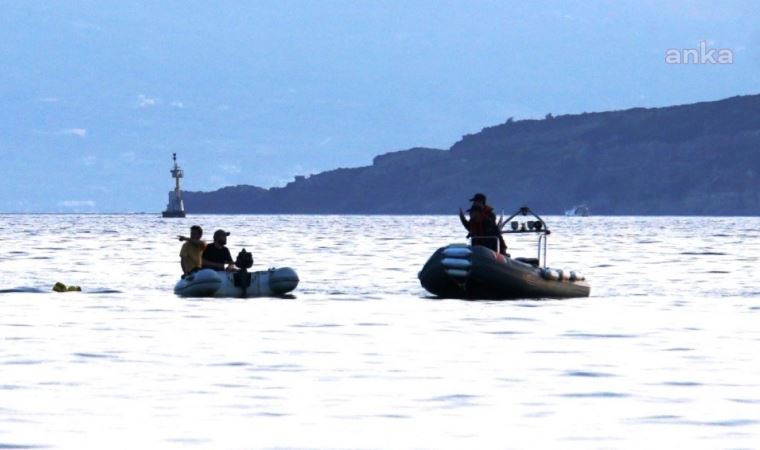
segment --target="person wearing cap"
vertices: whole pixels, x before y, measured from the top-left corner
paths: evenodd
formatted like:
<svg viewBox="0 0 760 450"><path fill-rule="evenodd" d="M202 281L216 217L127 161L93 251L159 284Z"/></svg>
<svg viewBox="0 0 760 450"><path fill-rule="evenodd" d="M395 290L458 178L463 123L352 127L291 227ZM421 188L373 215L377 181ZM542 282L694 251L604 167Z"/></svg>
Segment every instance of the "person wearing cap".
<svg viewBox="0 0 760 450"><path fill-rule="evenodd" d="M485 194L481 193L476 193L469 201L474 205L472 206L478 205L485 209L490 216L493 221L496 222L496 217L492 207L487 204L487 198ZM460 207L460 220L465 217Z"/></svg>
<svg viewBox="0 0 760 450"><path fill-rule="evenodd" d="M468 211L470 215L469 221L460 207L459 217L462 224L468 231L468 238L472 238L472 245L483 245L497 252L497 239L498 241L498 251L503 254L507 255L506 251L507 247L502 235L499 223L496 222L496 217L491 206L487 205L487 199L485 195L481 193L477 193L470 199L472 206Z"/></svg>
<svg viewBox="0 0 760 450"><path fill-rule="evenodd" d="M469 201L473 203L474 204L476 203L481 205L482 206L486 206L487 198L484 193L476 193Z"/></svg>
<svg viewBox="0 0 760 450"><path fill-rule="evenodd" d="M203 231L201 227L197 225L193 225L190 229L190 237L179 235L178 237L180 241L184 241L179 255L184 277L198 270L202 267L202 254L206 247L206 242L202 240Z"/></svg>
<svg viewBox="0 0 760 450"><path fill-rule="evenodd" d="M487 199L484 193L477 193L468 201L472 202L472 207L477 207L484 208L487 215L496 223L496 218L492 208L486 204ZM465 228L469 230L469 222L465 216L464 212L460 207L459 214L460 220L462 224ZM467 211L471 212L472 208Z"/></svg>
<svg viewBox="0 0 760 450"><path fill-rule="evenodd" d="M213 238L214 242L206 247L202 255L202 267L220 271L224 270L231 271L237 271L229 250L226 246L226 238L231 234L221 229L220 229L215 231Z"/></svg>

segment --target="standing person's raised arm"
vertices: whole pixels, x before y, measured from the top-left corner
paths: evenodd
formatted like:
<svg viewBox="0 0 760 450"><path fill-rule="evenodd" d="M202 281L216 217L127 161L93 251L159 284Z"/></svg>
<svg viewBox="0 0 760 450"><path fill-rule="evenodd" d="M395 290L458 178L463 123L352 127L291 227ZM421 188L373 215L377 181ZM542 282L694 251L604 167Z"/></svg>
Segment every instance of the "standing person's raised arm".
<svg viewBox="0 0 760 450"><path fill-rule="evenodd" d="M459 217L461 222L465 229L466 228L469 232L469 222L466 218L464 214L464 212L460 207L459 212Z"/></svg>

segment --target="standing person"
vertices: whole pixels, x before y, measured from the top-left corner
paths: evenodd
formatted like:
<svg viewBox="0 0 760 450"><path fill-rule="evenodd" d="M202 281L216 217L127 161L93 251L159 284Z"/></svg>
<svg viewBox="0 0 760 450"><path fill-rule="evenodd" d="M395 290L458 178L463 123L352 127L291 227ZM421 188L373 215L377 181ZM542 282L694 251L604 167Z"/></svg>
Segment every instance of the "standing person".
<svg viewBox="0 0 760 450"><path fill-rule="evenodd" d="M220 229L215 231L213 238L214 242L206 247L202 255L202 267L220 271L224 270L231 271L236 271L238 270L234 263L229 250L226 246L226 238L231 234L221 229Z"/></svg>
<svg viewBox="0 0 760 450"><path fill-rule="evenodd" d="M477 193L470 199L472 206L468 211L470 214L470 220L466 218L461 208L459 212L459 217L462 224L468 231L468 237L474 237L472 245L483 245L497 252L497 239L498 241L498 251L506 256L507 247L502 235L500 227L492 207L487 204L487 199L485 195L481 193ZM477 239L484 236L487 239Z"/></svg>
<svg viewBox="0 0 760 450"><path fill-rule="evenodd" d="M202 267L202 254L206 247L206 242L202 240L203 231L201 227L197 225L193 225L190 229L190 237L182 236L183 235L178 236L179 240L184 242L181 248L180 255L181 261L180 261L183 272L183 276L188 275L198 270Z"/></svg>

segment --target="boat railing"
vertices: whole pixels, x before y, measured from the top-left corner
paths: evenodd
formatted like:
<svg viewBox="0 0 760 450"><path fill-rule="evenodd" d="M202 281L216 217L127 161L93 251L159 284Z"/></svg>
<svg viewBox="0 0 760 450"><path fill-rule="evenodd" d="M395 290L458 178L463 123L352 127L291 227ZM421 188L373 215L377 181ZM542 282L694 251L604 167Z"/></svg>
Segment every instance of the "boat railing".
<svg viewBox="0 0 760 450"><path fill-rule="evenodd" d="M547 254L547 246L548 233L543 232L539 234L537 246L537 258L539 262L539 266L546 268ZM481 244L474 244L474 241L477 240L492 239L496 241L496 253L501 253L500 241L499 237L493 236L472 236L470 239L470 245L483 245Z"/></svg>
<svg viewBox="0 0 760 450"><path fill-rule="evenodd" d="M547 262L547 244L548 236L551 232L543 219L534 212L528 206L524 206L520 208L506 220L501 221L502 227L508 223L510 224L510 228L502 232L505 234L531 233L539 234L537 246L537 258L541 267L546 268ZM531 216L536 220L529 220L522 222L513 219L518 218L518 216Z"/></svg>
<svg viewBox="0 0 760 450"><path fill-rule="evenodd" d="M548 233L543 233L539 235L537 247L537 251L538 255L537 255L539 262L539 266L545 269L547 265L547 247ZM543 252L543 258L541 257Z"/></svg>
<svg viewBox="0 0 760 450"><path fill-rule="evenodd" d="M501 234L516 234L533 233L539 235L537 246L537 257L539 264L542 268L546 268L547 264L548 241L548 237L551 233L543 219L536 214L525 205L505 220L501 219L497 222ZM500 236L470 236L470 244L473 245L473 240L492 239L496 240L496 252L501 253L501 243ZM536 220L529 220L521 222L513 219L519 216L527 216L531 216ZM508 229L504 229L507 224L511 225Z"/></svg>

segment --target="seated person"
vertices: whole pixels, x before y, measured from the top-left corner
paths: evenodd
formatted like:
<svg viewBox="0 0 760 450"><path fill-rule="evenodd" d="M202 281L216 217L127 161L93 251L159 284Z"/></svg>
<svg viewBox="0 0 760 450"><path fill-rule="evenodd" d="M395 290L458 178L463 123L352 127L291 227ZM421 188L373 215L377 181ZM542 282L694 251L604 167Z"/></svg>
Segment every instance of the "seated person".
<svg viewBox="0 0 760 450"><path fill-rule="evenodd" d="M213 244L207 246L202 255L202 267L206 269L234 271L238 270L234 263L229 250L226 246L226 238L230 233L220 229L215 231Z"/></svg>
<svg viewBox="0 0 760 450"><path fill-rule="evenodd" d="M183 271L183 276L188 275L198 270L202 267L202 253L206 247L206 242L201 239L203 232L202 228L197 225L193 225L190 229L190 237L182 236L183 235L178 236L180 241L185 241L181 248L180 255L181 261L181 267Z"/></svg>

